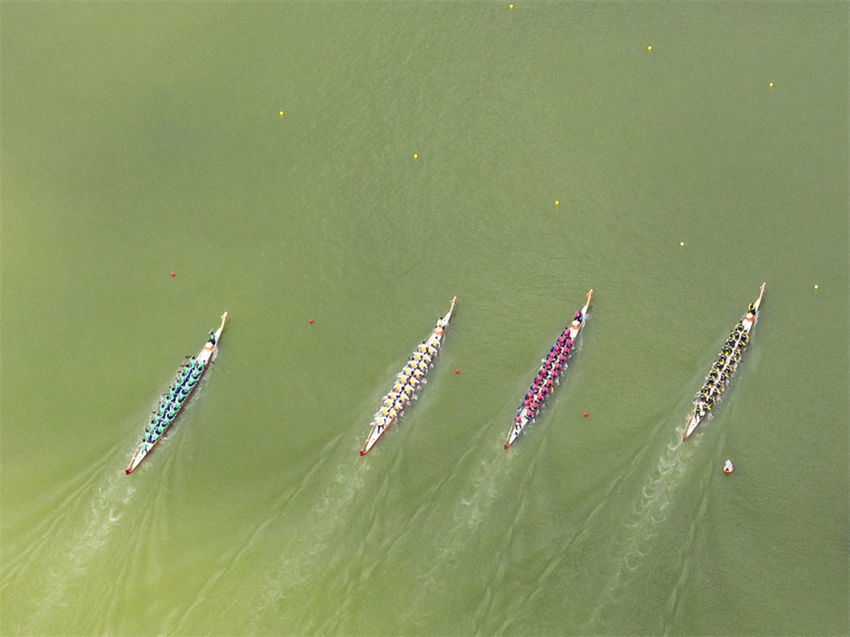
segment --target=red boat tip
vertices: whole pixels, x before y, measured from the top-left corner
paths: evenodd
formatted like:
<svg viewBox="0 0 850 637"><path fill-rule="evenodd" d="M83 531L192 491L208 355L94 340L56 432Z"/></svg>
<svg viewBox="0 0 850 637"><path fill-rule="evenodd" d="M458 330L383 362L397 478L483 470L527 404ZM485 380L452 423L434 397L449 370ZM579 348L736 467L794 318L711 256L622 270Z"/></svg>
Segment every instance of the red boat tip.
<svg viewBox="0 0 850 637"><path fill-rule="evenodd" d="M365 454L366 453L362 450L359 451L360 456L364 456Z"/></svg>
<svg viewBox="0 0 850 637"><path fill-rule="evenodd" d="M125 475L129 475L130 473L130 469L125 469Z"/></svg>
<svg viewBox="0 0 850 637"><path fill-rule="evenodd" d="M504 444L504 448L506 451L509 447L509 444L507 443Z"/></svg>

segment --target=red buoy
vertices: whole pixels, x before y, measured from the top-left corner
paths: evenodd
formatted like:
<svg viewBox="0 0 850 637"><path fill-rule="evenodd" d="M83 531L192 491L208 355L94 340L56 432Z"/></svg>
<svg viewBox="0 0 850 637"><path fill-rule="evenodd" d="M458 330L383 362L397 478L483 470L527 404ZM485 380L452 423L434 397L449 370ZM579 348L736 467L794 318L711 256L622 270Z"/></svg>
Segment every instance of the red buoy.
<svg viewBox="0 0 850 637"><path fill-rule="evenodd" d="M588 417L588 412L584 412L583 416L586 418Z"/></svg>
<svg viewBox="0 0 850 637"><path fill-rule="evenodd" d="M455 375L459 374L459 370L457 369L456 368L454 373L457 374Z"/></svg>
<svg viewBox="0 0 850 637"><path fill-rule="evenodd" d="M171 277L176 277L176 273L174 272L172 272L171 275Z"/></svg>
<svg viewBox="0 0 850 637"><path fill-rule="evenodd" d="M313 324L313 319L309 319L308 323L311 324Z"/></svg>

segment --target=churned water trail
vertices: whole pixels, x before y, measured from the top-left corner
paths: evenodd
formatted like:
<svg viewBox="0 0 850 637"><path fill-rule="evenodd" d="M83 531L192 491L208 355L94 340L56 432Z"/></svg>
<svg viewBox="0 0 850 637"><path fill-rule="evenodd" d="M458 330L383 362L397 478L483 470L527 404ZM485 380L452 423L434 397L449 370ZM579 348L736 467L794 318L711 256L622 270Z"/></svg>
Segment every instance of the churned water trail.
<svg viewBox="0 0 850 637"><path fill-rule="evenodd" d="M290 616L299 610L295 604L286 605L301 594L300 588L313 577L321 556L328 550L330 541L341 529L349 518L356 495L361 491L370 469L370 465L351 452L347 445L339 445L345 435L339 434L329 441L320 457L324 459L316 463L308 479L303 480L297 490L286 497L273 522L288 525L283 544L278 547L279 555L271 560L271 566L266 569L252 602L253 608L248 612L250 632L261 630L263 625L279 615ZM286 514L291 504L300 503L300 496L309 498L312 503L307 507L308 513L295 520L287 519ZM319 492L318 498L309 495Z"/></svg>
<svg viewBox="0 0 850 637"><path fill-rule="evenodd" d="M619 591L631 583L650 553L662 527L675 506L677 492L693 455L694 445L682 443L680 431L676 430L674 439L668 442L664 450L658 457L650 474L641 486L631 514L625 524L625 537L619 545L613 562L617 566L600 594L600 600L582 627L582 632L592 633L597 632L602 614L608 607L617 603ZM670 422L666 420L657 424L655 430Z"/></svg>
<svg viewBox="0 0 850 637"><path fill-rule="evenodd" d="M126 511L135 490L121 470L114 469L100 484L95 485L111 463L115 454L106 454L106 460L99 462L92 472L92 476L81 485L72 497L75 511L86 511L82 519L62 512L57 523L50 526L42 536L35 539L33 545L36 549L30 556L26 568L38 582L39 593L35 596L31 605L33 610L21 632L27 634L39 632L41 626L47 625L67 607L66 593L73 586L85 578L92 563L107 541Z"/></svg>

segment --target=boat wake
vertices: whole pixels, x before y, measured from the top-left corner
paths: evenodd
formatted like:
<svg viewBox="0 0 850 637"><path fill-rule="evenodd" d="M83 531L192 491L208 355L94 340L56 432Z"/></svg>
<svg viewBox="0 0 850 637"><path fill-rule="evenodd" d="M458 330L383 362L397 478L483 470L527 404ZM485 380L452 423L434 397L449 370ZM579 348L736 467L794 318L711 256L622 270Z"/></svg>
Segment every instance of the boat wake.
<svg viewBox="0 0 850 637"><path fill-rule="evenodd" d="M638 576L645 564L657 562L651 559L647 563L647 558L658 548L656 540L660 529L670 517L676 515L677 492L696 448L693 444L687 445L682 443L680 435L676 431L674 440L668 443L641 488L631 516L626 520L623 541L613 552L616 569L611 575L600 595L600 600L579 632L584 633L612 632L606 622L606 612L622 603L621 594ZM680 564L680 579L687 576L687 564ZM686 550L677 550L677 554L684 560L687 554ZM690 540L692 540L696 530L695 521L691 526Z"/></svg>
<svg viewBox="0 0 850 637"><path fill-rule="evenodd" d="M116 469L104 484L96 484L106 466L104 462L88 474L80 477L72 491L64 496L52 515L37 527L25 546L5 547L15 557L4 559L4 571L1 587L5 598L25 597L14 602L15 611L22 617L22 625L13 628L6 612L5 628L19 634L62 633L66 625L68 592L85 578L128 507L135 488L124 479L123 471Z"/></svg>

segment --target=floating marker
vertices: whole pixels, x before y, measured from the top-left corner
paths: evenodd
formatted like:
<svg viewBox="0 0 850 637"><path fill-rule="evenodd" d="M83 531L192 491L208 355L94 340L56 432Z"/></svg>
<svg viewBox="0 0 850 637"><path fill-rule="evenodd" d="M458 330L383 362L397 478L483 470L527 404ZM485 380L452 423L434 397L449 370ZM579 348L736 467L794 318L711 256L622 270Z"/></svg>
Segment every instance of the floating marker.
<svg viewBox="0 0 850 637"><path fill-rule="evenodd" d="M513 10L512 9L514 8L514 5L513 4L509 4L509 9Z"/></svg>
<svg viewBox="0 0 850 637"><path fill-rule="evenodd" d="M680 247L684 247L685 243L682 241L680 241Z"/></svg>
<svg viewBox="0 0 850 637"><path fill-rule="evenodd" d="M311 324L313 324L313 319L309 319L308 323Z"/></svg>
<svg viewBox="0 0 850 637"><path fill-rule="evenodd" d="M819 285L818 284L814 284L813 288L815 289L813 290L817 290L819 289Z"/></svg>
<svg viewBox="0 0 850 637"><path fill-rule="evenodd" d="M172 272L170 276L172 277L176 277L176 273L174 272Z"/></svg>
<svg viewBox="0 0 850 637"><path fill-rule="evenodd" d="M583 416L586 418L588 417L588 412L584 412Z"/></svg>
<svg viewBox="0 0 850 637"><path fill-rule="evenodd" d="M772 82L770 82L769 85L770 88L773 88L774 87L774 83Z"/></svg>
<svg viewBox="0 0 850 637"><path fill-rule="evenodd" d="M415 160L418 159L418 153L414 153L413 155L413 159Z"/></svg>
<svg viewBox="0 0 850 637"><path fill-rule="evenodd" d="M282 109L280 112L279 110L279 116L282 117L283 117L285 113L284 112Z"/></svg>
<svg viewBox="0 0 850 637"><path fill-rule="evenodd" d="M647 49L648 51L652 51L653 48L652 45L648 45Z"/></svg>
<svg viewBox="0 0 850 637"><path fill-rule="evenodd" d="M457 374L455 375L459 374L459 370L457 369L456 368L454 373Z"/></svg>
<svg viewBox="0 0 850 637"><path fill-rule="evenodd" d="M559 200L555 200L554 204L557 206L559 206L560 203Z"/></svg>

